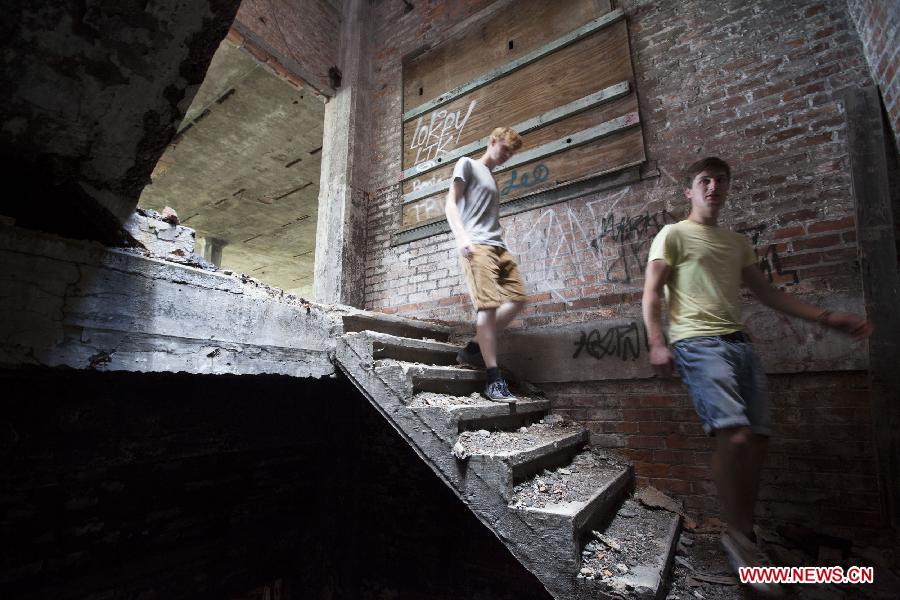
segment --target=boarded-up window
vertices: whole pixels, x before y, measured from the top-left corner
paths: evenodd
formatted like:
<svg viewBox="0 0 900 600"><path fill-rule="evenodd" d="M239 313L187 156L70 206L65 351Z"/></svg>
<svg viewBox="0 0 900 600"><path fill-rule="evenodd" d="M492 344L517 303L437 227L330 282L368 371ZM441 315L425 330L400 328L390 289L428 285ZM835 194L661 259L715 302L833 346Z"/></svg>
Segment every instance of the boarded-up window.
<svg viewBox="0 0 900 600"><path fill-rule="evenodd" d="M404 63L401 228L394 237L395 244L445 231L444 203L454 164L462 156L479 157L484 151L490 131L497 126L511 126L523 135L524 147L495 173L501 193L502 214L561 200L571 189L591 189L572 184L622 181L623 170L634 174L645 158L625 19L621 10L610 11L608 2L601 0L569 0L565 2L519 0L478 28Z"/></svg>

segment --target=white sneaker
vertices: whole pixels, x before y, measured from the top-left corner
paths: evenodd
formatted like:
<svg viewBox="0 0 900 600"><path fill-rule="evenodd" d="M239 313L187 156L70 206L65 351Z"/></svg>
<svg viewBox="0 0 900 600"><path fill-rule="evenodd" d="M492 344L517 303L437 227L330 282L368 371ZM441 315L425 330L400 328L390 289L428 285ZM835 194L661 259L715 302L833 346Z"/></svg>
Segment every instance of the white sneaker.
<svg viewBox="0 0 900 600"><path fill-rule="evenodd" d="M721 535L721 544L724 550L729 564L735 574L740 577L740 567L752 567L767 566L768 561L763 558L755 545L744 534L727 528ZM751 582L747 584L755 591L768 597L784 597L784 589L776 583Z"/></svg>

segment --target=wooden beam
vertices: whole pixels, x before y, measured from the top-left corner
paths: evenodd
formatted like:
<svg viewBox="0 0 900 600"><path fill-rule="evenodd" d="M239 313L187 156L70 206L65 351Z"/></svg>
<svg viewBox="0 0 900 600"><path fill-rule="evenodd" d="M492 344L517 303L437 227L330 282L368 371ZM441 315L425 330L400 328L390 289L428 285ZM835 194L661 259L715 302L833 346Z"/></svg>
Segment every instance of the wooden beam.
<svg viewBox="0 0 900 600"><path fill-rule="evenodd" d="M636 182L641 179L638 165L625 165L623 169L611 174L605 173L574 183L535 194L518 198L501 204L499 216L503 217L570 200L604 190ZM444 218L396 233L392 237L391 245L396 246L450 231L448 223Z"/></svg>
<svg viewBox="0 0 900 600"><path fill-rule="evenodd" d="M598 125L575 133L565 138L558 139L521 153L515 155L494 173L503 172L523 164L549 156L556 153L588 143L640 124L638 112L631 112ZM431 186L414 191L404 195L401 202L401 206L426 197L441 193L449 189L451 179L445 179Z"/></svg>

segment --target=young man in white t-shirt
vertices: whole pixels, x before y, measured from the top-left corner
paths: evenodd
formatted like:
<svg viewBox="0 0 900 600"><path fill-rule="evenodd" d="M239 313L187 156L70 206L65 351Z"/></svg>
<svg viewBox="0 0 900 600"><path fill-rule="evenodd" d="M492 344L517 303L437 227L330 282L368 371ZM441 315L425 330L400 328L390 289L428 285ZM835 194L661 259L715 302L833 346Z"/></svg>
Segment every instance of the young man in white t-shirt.
<svg viewBox="0 0 900 600"><path fill-rule="evenodd" d="M510 128L500 126L491 133L486 151L477 161L463 156L456 164L446 203L446 216L456 240L460 261L477 315L476 320L476 339L458 353L457 360L462 364L486 368L487 383L484 395L491 400L501 402L516 402L497 366L497 336L516 316L523 308L526 297L517 265L505 245L499 220L500 194L491 170L507 161L521 146L522 142L518 134Z"/></svg>
<svg viewBox="0 0 900 600"><path fill-rule="evenodd" d="M688 219L662 228L653 241L648 258L642 304L650 351L649 360L656 373L667 377L677 371L686 385L706 433L715 438L712 470L727 527L720 540L733 569L760 563L754 544L753 518L761 468L772 432L765 373L741 322L739 289L744 285L764 304L783 313L817 323L861 340L872 332L872 325L863 317L810 305L771 286L757 265L755 253L746 237L717 225L719 215L726 202L731 180L730 165L717 157L708 157L689 166L685 174L685 197L692 203ZM663 291L668 304L669 339L664 336L661 318ZM759 591L773 596L782 593L776 584L751 584Z"/></svg>

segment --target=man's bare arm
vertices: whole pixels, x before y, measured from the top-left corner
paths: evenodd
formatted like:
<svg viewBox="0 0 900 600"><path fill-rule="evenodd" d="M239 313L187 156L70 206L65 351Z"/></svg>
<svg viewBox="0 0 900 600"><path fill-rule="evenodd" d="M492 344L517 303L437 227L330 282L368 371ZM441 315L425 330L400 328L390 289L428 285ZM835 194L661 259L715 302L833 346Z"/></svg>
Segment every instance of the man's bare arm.
<svg viewBox="0 0 900 600"><path fill-rule="evenodd" d="M856 339L862 339L870 335L873 329L872 324L863 317L849 313L835 312L803 302L791 295L771 286L763 274L755 264L742 269L742 277L744 285L764 304L783 313L810 321L815 321L844 333Z"/></svg>
<svg viewBox="0 0 900 600"><path fill-rule="evenodd" d="M663 260L656 259L647 263L642 301L642 312L650 348L650 363L655 373L662 376L671 376L674 371L674 361L663 334L661 314L663 289L671 272L671 267Z"/></svg>
<svg viewBox="0 0 900 600"><path fill-rule="evenodd" d="M454 179L450 187L447 197L445 207L445 213L450 227L455 237L460 255L468 259L472 253L472 244L468 237L462 224L458 203L465 191L465 185L461 180Z"/></svg>

